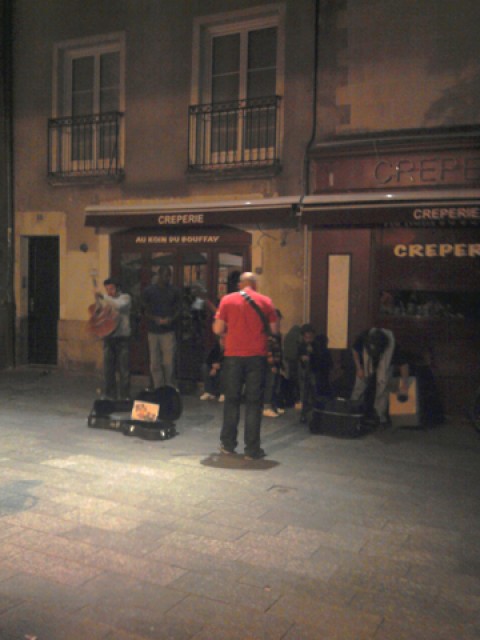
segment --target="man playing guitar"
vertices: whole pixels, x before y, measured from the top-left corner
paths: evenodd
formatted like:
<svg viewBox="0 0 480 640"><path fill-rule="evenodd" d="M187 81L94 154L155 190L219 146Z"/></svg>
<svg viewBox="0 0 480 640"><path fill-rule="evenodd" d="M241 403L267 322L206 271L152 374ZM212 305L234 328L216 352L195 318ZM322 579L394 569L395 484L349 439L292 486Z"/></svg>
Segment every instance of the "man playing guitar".
<svg viewBox="0 0 480 640"><path fill-rule="evenodd" d="M97 307L108 310L107 314L110 319L110 326L111 330L107 335L103 335L104 371L104 395L110 399L129 399L130 391L129 346L131 331L130 323L131 301L130 295L122 292L119 284L114 278L109 278L104 281L105 295L95 286L94 291ZM117 372L118 374L118 394L117 391Z"/></svg>

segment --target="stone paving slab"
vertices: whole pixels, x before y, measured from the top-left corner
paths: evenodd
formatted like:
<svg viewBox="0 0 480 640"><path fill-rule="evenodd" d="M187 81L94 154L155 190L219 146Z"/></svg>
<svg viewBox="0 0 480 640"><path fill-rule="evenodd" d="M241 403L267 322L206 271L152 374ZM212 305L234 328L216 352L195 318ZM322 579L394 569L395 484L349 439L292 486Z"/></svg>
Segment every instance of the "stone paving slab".
<svg viewBox="0 0 480 640"><path fill-rule="evenodd" d="M185 396L183 414L177 424L178 436L169 441L149 442L85 425L99 379L72 373L23 369L0 373L0 640L24 640L28 635L43 640L412 640L470 640L480 637L480 512L478 508L480 437L465 423L453 421L431 430L395 429L353 441L311 435L292 409L279 419L263 421L263 441L269 457L259 462L246 462L242 456L226 457L217 453L222 406Z"/></svg>

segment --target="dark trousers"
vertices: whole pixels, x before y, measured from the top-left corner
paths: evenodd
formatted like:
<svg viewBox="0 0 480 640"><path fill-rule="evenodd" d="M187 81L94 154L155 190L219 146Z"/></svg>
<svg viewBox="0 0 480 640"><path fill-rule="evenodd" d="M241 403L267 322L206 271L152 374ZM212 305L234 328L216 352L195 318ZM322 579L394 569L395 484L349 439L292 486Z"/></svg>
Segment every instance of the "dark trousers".
<svg viewBox="0 0 480 640"><path fill-rule="evenodd" d="M281 376L280 372L274 373L269 366L267 370L266 377L264 399L264 405L270 405L275 409L284 406L281 397Z"/></svg>
<svg viewBox="0 0 480 640"><path fill-rule="evenodd" d="M213 376L210 375L210 367L206 364L202 364L202 375L204 383L204 391L218 397L219 396L224 393L223 388L223 373L222 368Z"/></svg>
<svg viewBox="0 0 480 640"><path fill-rule="evenodd" d="M226 356L223 362L223 378L225 393L224 416L220 439L223 446L228 450L233 451L238 443L238 428L240 417L240 407L243 389L245 394L245 415L244 434L245 454L256 454L260 449L260 432L262 415L266 368L267 364L266 357L260 356L242 357Z"/></svg>
<svg viewBox="0 0 480 640"><path fill-rule="evenodd" d="M302 409L305 414L312 410L316 397L316 379L314 374L308 366L304 368L300 367L299 377L300 397L303 406Z"/></svg>
<svg viewBox="0 0 480 640"><path fill-rule="evenodd" d="M104 392L107 397L114 399L125 399L129 397L130 393L129 349L129 338L125 337L104 338L103 352L104 354ZM118 395L117 392L117 384L116 375L118 371Z"/></svg>

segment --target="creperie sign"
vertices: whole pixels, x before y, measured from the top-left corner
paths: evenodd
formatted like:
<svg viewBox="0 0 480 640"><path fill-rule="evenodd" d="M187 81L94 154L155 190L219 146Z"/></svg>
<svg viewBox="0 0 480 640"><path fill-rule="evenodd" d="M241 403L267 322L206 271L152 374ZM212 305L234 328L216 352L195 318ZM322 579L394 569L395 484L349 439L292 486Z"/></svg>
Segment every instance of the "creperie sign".
<svg viewBox="0 0 480 640"><path fill-rule="evenodd" d="M204 214L163 214L158 217L158 225L183 225L200 224L204 224Z"/></svg>
<svg viewBox="0 0 480 640"><path fill-rule="evenodd" d="M412 158L399 158L391 160L383 159L377 162L374 168L374 177L377 185L396 185L429 184L466 184L480 181L480 156L466 157L444 157Z"/></svg>
<svg viewBox="0 0 480 640"><path fill-rule="evenodd" d="M338 192L344 190L360 190L390 188L411 188L431 186L465 186L472 187L480 185L480 154L477 149L465 149L463 153L437 151L434 155L419 151L403 155L385 152L379 157L366 150L353 157L336 156L334 151L330 151L331 156L316 159L313 166L315 168L313 190L314 194Z"/></svg>
<svg viewBox="0 0 480 640"><path fill-rule="evenodd" d="M471 221L480 220L480 207L474 206L476 207L444 207L422 208L417 208L413 210L413 218L417 221L441 221L445 222L466 221Z"/></svg>
<svg viewBox="0 0 480 640"><path fill-rule="evenodd" d="M398 258L445 258L449 257L458 258L476 258L480 257L480 243L413 243L411 244L398 244L393 247L393 253Z"/></svg>

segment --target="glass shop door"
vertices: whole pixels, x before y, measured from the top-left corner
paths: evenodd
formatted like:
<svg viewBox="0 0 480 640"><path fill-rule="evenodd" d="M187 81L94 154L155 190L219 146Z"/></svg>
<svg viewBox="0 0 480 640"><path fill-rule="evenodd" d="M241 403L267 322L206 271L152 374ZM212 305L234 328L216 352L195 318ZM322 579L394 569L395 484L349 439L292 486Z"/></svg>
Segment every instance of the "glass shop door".
<svg viewBox="0 0 480 640"><path fill-rule="evenodd" d="M168 265L172 271L172 284L182 291L182 309L177 325L177 352L176 375L179 387L186 392L192 390L201 379L201 366L215 340L211 327L216 309L221 298L227 293L237 290L238 278L241 273L250 268L251 257L250 246L223 245L214 247L201 245L165 247L166 251L156 251L150 246L135 247L131 250L128 242L115 241L112 237L112 274L120 279L124 290L132 296L131 324L132 328L131 353L131 375L149 376L149 362L147 329L142 307L142 292L154 280L159 266Z"/></svg>

